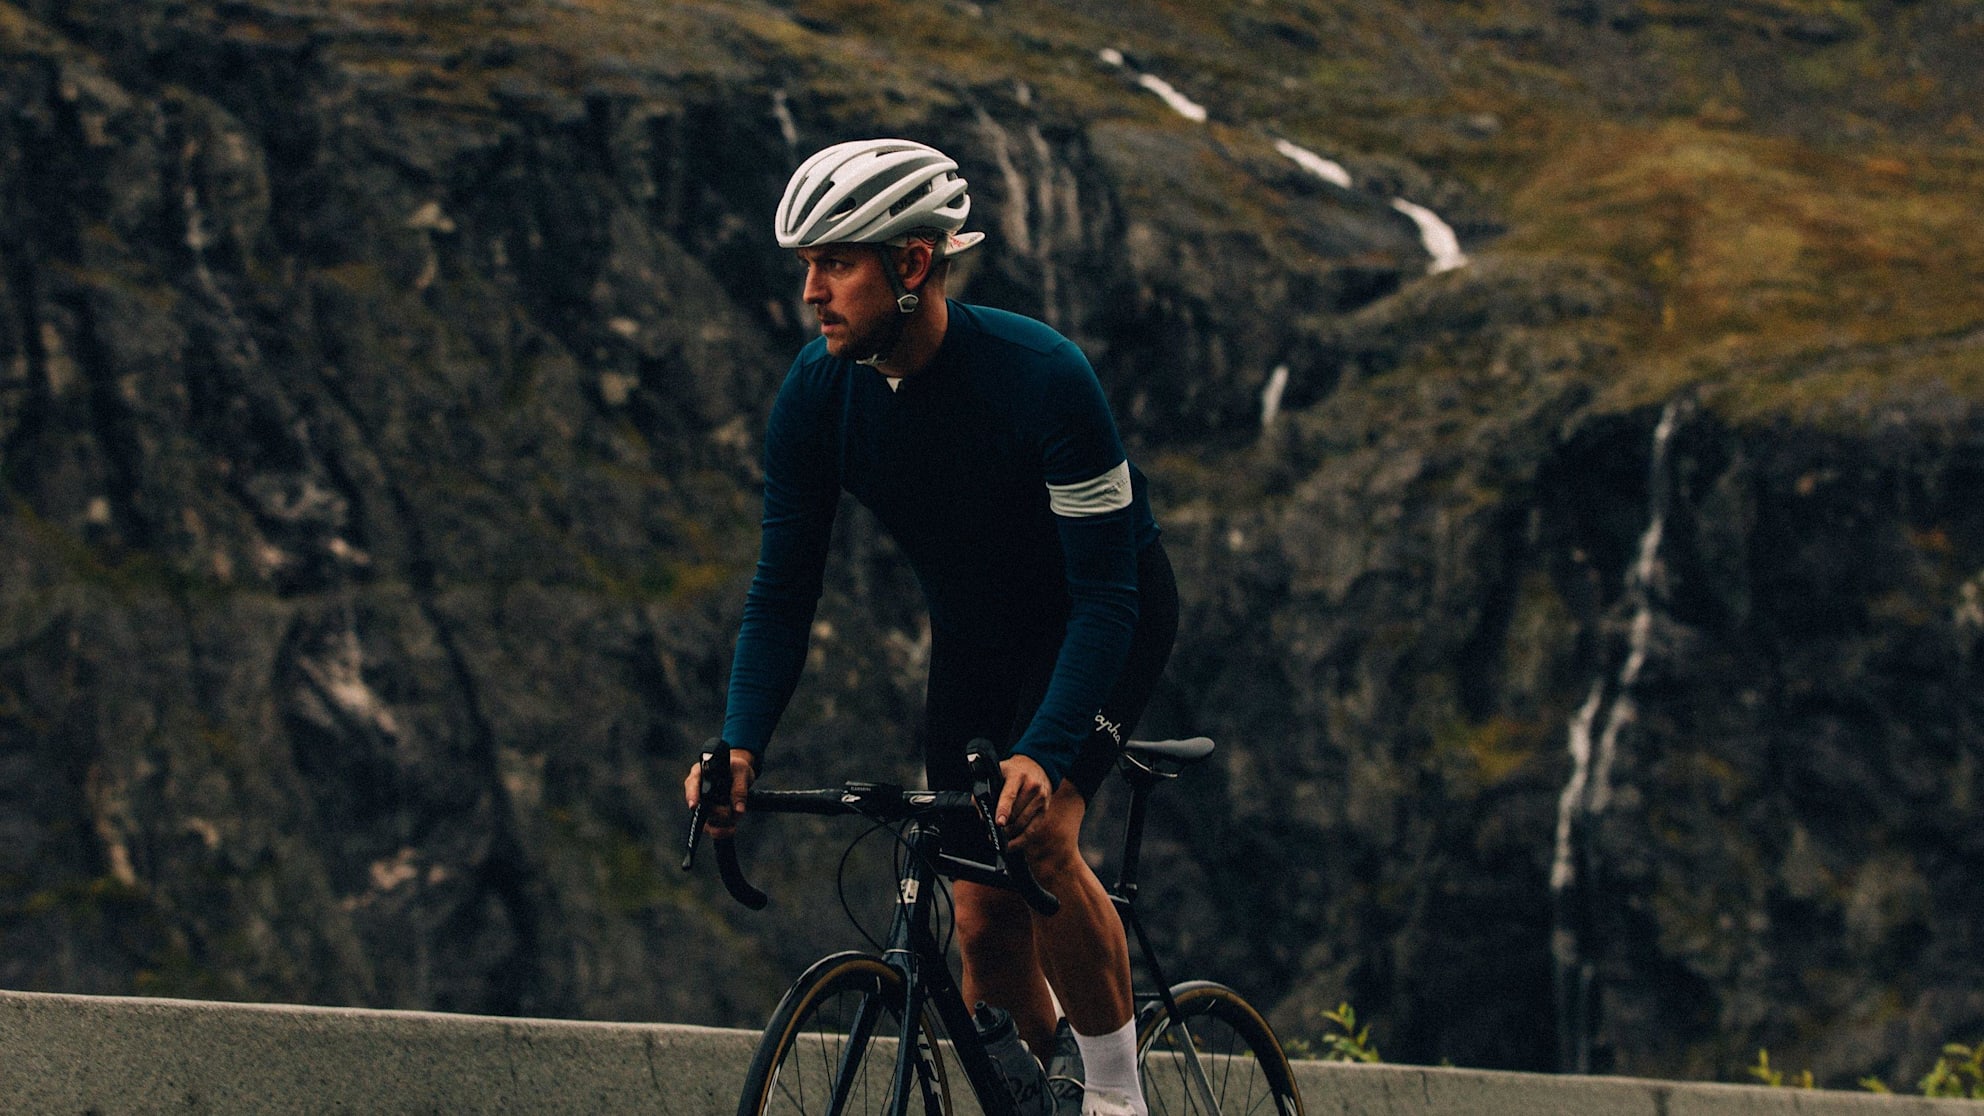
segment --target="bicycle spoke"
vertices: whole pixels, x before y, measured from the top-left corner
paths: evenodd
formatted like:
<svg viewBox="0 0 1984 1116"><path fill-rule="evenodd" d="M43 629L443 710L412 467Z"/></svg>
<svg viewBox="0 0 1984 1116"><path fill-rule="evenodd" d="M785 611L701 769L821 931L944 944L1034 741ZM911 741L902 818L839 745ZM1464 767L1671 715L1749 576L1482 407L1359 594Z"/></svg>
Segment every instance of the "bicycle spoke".
<svg viewBox="0 0 1984 1116"><path fill-rule="evenodd" d="M802 1065L789 1065L780 1072L780 1095L786 1099L791 1112L827 1116L884 1112L888 1111L889 1073L894 1058L866 1058L878 1028L885 1033L895 1027L895 1014L869 993L853 997L843 996L822 1005L811 1028L799 1039L811 1052Z"/></svg>
<svg viewBox="0 0 1984 1116"><path fill-rule="evenodd" d="M1184 1022L1161 1016L1145 1026L1142 1061L1146 1101L1154 1116L1299 1116L1300 1107L1286 1063L1265 1022L1229 989L1202 984L1178 999Z"/></svg>
<svg viewBox="0 0 1984 1116"><path fill-rule="evenodd" d="M1210 1111L1225 1116L1248 1116L1275 1111L1272 1092L1241 1039L1222 1023L1208 1017L1192 1019L1194 1059L1186 1055L1184 1035L1172 1027L1159 1048L1169 1057L1147 1061L1147 1070L1162 1078L1158 1093L1159 1111L1210 1116L1192 1066L1195 1060L1215 1105Z"/></svg>
<svg viewBox="0 0 1984 1116"><path fill-rule="evenodd" d="M746 1095L762 1098L750 1111L765 1116L886 1116L895 1110L895 1075L901 1028L901 988L899 978L876 961L861 958L812 980L773 1024L753 1068ZM939 1114L949 1107L941 1067L919 1066L912 1076L917 1092L934 1098ZM909 1099L915 1112L930 1107L913 1094Z"/></svg>

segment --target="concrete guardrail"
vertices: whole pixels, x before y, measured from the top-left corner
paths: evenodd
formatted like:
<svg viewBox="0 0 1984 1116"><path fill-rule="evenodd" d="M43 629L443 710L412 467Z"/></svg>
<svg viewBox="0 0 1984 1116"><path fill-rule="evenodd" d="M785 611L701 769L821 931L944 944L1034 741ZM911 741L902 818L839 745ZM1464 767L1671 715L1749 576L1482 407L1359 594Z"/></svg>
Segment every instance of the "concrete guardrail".
<svg viewBox="0 0 1984 1116"><path fill-rule="evenodd" d="M0 1112L12 1114L253 1113L539 1113L725 1116L733 1112L755 1033L688 1026L581 1022L389 1011L0 992ZM1399 1066L1309 1062L1298 1067L1307 1116L1789 1116L1984 1116L1979 1102L1724 1085Z"/></svg>

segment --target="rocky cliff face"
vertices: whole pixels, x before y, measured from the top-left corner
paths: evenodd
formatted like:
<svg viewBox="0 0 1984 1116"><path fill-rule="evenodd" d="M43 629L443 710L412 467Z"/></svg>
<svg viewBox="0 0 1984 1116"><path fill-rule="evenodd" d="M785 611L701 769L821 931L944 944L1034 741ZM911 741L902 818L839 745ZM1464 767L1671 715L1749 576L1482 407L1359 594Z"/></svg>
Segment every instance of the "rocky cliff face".
<svg viewBox="0 0 1984 1116"><path fill-rule="evenodd" d="M859 5L251 3L0 3L0 783L0 982L6 986L752 1024L805 959L850 938L833 920L832 867L847 833L790 822L754 838L753 867L781 909L749 917L673 867L680 771L720 717L723 670L755 547L755 443L772 390L807 322L762 220L795 159L827 141L888 131L929 138L960 154L991 244L964 276L965 296L1043 316L1088 349L1150 474L1186 599L1186 637L1144 732L1213 734L1221 757L1162 803L1148 907L1175 965L1247 987L1297 1037L1341 998L1359 1006L1390 1059L1736 1078L1760 1045L1835 1080L1918 1073L1939 1042L1984 1028L1977 958L1984 540L1975 238L1942 213L1977 165L1960 107L1975 76L1941 45L1980 33L1966 6L1494 5L1430 14L1409 41L1381 17L1297 4L1157 9L951 4L880 19ZM910 772L925 639L913 587L871 524L844 515L812 662L774 757L782 783ZM1472 262L1437 274L1401 198L1425 203L1457 230ZM1212 108L1195 122L1137 78L1164 73ZM1254 59L1244 74L1177 42L1180 26ZM1904 56L1893 88L1827 86L1834 68L1875 74ZM1277 140L1327 152L1343 183L1289 157Z"/></svg>

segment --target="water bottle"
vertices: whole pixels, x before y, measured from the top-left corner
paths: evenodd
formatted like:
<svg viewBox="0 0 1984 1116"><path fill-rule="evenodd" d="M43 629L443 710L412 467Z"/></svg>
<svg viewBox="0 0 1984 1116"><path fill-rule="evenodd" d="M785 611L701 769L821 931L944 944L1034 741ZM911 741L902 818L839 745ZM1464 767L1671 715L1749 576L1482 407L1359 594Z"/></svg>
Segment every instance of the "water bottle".
<svg viewBox="0 0 1984 1116"><path fill-rule="evenodd" d="M1013 1099L1017 1116L1048 1116L1052 1109L1052 1099L1047 1090L1044 1070L1024 1044L1010 1015L1001 1009L981 1001L975 1005L974 1022L982 1045L997 1067Z"/></svg>

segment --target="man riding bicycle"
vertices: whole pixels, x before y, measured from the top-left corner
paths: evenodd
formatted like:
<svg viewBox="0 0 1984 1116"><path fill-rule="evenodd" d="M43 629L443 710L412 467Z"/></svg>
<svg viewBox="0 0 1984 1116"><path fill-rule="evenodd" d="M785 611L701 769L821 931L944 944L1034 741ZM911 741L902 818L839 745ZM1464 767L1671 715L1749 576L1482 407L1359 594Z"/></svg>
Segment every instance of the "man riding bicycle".
<svg viewBox="0 0 1984 1116"><path fill-rule="evenodd" d="M924 144L887 139L841 143L816 153L793 174L776 213L776 238L805 264L804 301L815 310L821 334L798 353L772 409L765 441L763 540L734 655L723 735L734 762L730 802L712 804L711 833L731 833L768 740L801 675L840 491L850 492L876 515L911 563L925 594L932 634L923 744L930 787L969 790L964 745L981 736L1001 745L1003 788L995 818L1041 884L1062 900L1056 916L1036 915L1013 893L960 880L954 889L965 998L1004 1007L1037 1057L1056 1045L1058 995L1086 1071L1085 1114L1147 1116L1137 1077L1129 960L1123 930L1104 888L1079 852L1079 832L1087 806L1151 695L1171 648L1178 617L1177 593L1140 474L1128 461L1096 375L1078 347L1038 320L947 299L949 260L984 237L960 232L971 204L955 161ZM699 770L692 769L684 790L692 808L699 798Z"/></svg>

